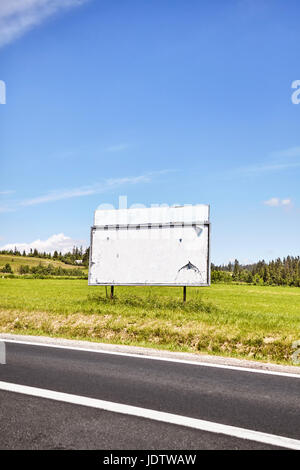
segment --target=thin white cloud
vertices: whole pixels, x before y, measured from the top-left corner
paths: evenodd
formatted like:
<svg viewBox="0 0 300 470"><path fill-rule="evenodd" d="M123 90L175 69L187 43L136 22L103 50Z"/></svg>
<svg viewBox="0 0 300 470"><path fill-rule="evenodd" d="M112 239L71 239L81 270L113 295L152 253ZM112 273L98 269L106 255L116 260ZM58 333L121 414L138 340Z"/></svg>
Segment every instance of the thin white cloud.
<svg viewBox="0 0 300 470"><path fill-rule="evenodd" d="M278 198L273 197L268 200L264 201L264 205L266 205L272 207L278 207L280 204L280 199Z"/></svg>
<svg viewBox="0 0 300 470"><path fill-rule="evenodd" d="M300 162L288 162L286 163L273 163L260 165L256 165L244 167L239 168L232 171L231 174L240 175L251 175L260 174L268 172L281 171L293 168L299 168L300 166Z"/></svg>
<svg viewBox="0 0 300 470"><path fill-rule="evenodd" d="M0 206L0 213L16 211L22 207L31 206L68 199L104 193L118 188L124 186L151 182L154 177L173 172L178 170L170 169L165 169L163 170L150 172L146 174L133 177L113 178L107 179L95 184L74 188L57 190L53 190L39 196L34 197L30 199L26 199L21 201L13 201L10 206Z"/></svg>
<svg viewBox="0 0 300 470"><path fill-rule="evenodd" d="M0 194L1 196L10 195L16 192L13 190L0 190Z"/></svg>
<svg viewBox="0 0 300 470"><path fill-rule="evenodd" d="M289 207L293 204L292 203L291 199L287 198L288 199L281 199L277 197L273 197L268 200L264 201L264 205L266 205L270 207Z"/></svg>
<svg viewBox="0 0 300 470"><path fill-rule="evenodd" d="M16 209L4 206L0 206L0 213L5 213L14 212L15 210Z"/></svg>
<svg viewBox="0 0 300 470"><path fill-rule="evenodd" d="M134 177L129 177L110 179L105 180L101 183L93 185L69 189L51 191L43 195L30 199L25 200L20 203L21 206L29 206L56 201L78 197L86 196L96 194L100 194L110 190L115 189L124 185L133 185L139 183L145 183L151 181L153 175L163 173L164 172L154 172Z"/></svg>
<svg viewBox="0 0 300 470"><path fill-rule="evenodd" d="M63 234L63 233L51 235L47 240L42 240L38 239L30 243L19 243L21 242L7 244L0 247L1 250L14 250L15 246L19 251L23 252L24 249L27 254L32 248L32 250L36 249L40 252L49 252L53 253L55 250L59 252L65 253L71 251L74 246L81 246L86 249L86 241L82 240L74 239Z"/></svg>
<svg viewBox="0 0 300 470"><path fill-rule="evenodd" d="M270 153L267 159L263 160L262 163L256 163L252 165L231 169L223 173L223 176L235 177L240 176L247 176L264 174L274 172L279 172L287 170L292 169L300 168L300 146L296 146L285 149L273 152Z"/></svg>
<svg viewBox="0 0 300 470"><path fill-rule="evenodd" d="M292 203L291 199L283 199L281 202L282 205L285 206L290 206Z"/></svg>
<svg viewBox="0 0 300 470"><path fill-rule="evenodd" d="M34 27L39 25L48 17L60 11L77 6L78 6L90 0L0 0L0 47L5 45L13 41Z"/></svg>
<svg viewBox="0 0 300 470"><path fill-rule="evenodd" d="M129 146L128 144L124 143L120 143L120 144L109 146L105 148L105 151L108 152L120 152L127 149Z"/></svg>
<svg viewBox="0 0 300 470"><path fill-rule="evenodd" d="M300 146L295 146L297 147L292 147L278 151L272 153L272 156L282 158L289 158L300 157Z"/></svg>

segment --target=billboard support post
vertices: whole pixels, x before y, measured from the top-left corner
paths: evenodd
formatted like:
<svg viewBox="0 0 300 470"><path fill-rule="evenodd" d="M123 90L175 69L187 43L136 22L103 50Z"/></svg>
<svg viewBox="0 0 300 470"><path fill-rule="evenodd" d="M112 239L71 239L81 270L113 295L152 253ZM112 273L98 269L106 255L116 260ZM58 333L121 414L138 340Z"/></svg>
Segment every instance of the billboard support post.
<svg viewBox="0 0 300 470"><path fill-rule="evenodd" d="M114 287L112 284L111 287L110 298L113 299L114 297Z"/></svg>
<svg viewBox="0 0 300 470"><path fill-rule="evenodd" d="M183 286L183 302L186 302L186 286Z"/></svg>

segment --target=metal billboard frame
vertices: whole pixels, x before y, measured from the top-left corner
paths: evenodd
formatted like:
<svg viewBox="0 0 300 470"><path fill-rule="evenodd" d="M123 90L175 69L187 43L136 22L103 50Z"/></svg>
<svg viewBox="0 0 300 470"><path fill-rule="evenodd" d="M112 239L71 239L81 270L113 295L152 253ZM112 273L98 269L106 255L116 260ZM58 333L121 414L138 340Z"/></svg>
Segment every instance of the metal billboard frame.
<svg viewBox="0 0 300 470"><path fill-rule="evenodd" d="M90 233L90 246L89 261L88 284L90 286L111 286L113 291L113 286L147 286L184 287L209 287L211 284L211 271L210 250L211 224L209 220L204 221L185 222L157 223L126 224L96 225L92 225ZM90 279L91 275L92 257L93 235L96 230L130 230L158 228L188 227L189 226L195 227L197 225L201 225L207 227L208 231L207 262L206 260L207 268L207 282L194 284L178 283L174 284L174 283L127 283L110 282L92 283Z"/></svg>

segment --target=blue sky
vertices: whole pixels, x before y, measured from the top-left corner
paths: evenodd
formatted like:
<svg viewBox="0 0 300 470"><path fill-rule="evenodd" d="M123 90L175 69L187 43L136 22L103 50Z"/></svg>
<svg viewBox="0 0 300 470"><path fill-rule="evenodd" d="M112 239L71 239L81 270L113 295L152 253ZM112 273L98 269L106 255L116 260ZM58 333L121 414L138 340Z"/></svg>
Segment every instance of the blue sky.
<svg viewBox="0 0 300 470"><path fill-rule="evenodd" d="M242 262L299 254L300 217L300 105L292 104L292 82L300 78L299 63L300 39L299 17L300 5L297 0L188 0L22 0L0 3L0 79L6 83L6 105L0 104L0 245L39 242L45 249L64 248L75 243L87 243L94 210L100 203L110 203L117 207L119 195L128 195L128 205L211 203L212 239L212 262L222 263L237 257Z"/></svg>

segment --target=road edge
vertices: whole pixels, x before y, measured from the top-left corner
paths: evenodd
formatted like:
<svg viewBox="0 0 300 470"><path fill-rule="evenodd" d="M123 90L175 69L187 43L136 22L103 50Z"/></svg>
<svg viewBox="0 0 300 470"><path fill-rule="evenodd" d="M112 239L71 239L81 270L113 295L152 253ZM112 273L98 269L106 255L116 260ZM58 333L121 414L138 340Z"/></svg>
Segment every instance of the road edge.
<svg viewBox="0 0 300 470"><path fill-rule="evenodd" d="M63 347L79 349L87 349L91 350L124 354L143 356L174 360L189 361L199 363L215 364L221 366L236 367L261 371L269 371L296 374L300 376L300 366L290 366L250 360L204 354L198 353L175 352L171 351L136 346L94 342L90 341L76 340L43 336L20 335L7 333L0 333L0 340L5 340L28 343L32 343Z"/></svg>

